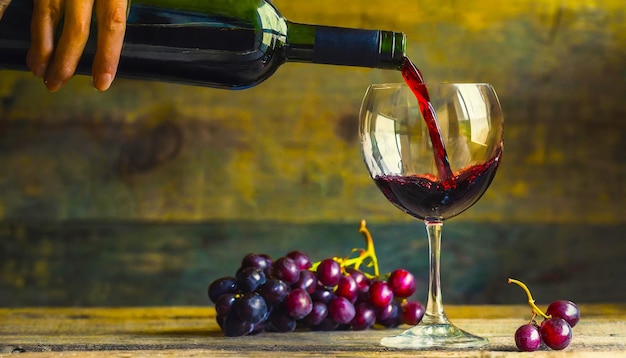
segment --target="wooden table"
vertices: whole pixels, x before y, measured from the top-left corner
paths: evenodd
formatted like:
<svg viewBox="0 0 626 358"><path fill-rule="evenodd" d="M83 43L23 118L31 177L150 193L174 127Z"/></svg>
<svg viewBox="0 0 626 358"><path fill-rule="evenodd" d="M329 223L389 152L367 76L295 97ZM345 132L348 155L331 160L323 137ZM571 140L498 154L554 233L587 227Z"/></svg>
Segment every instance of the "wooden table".
<svg viewBox="0 0 626 358"><path fill-rule="evenodd" d="M457 325L471 332L488 338L490 343L481 350L453 351L405 351L388 349L379 345L379 339L401 329L372 329L367 331L317 332L301 331L290 333L265 333L255 336L231 338L224 337L215 322L213 309L209 307L111 308L34 308L0 309L0 357L15 356L10 353L21 353L19 357L242 357L419 357L506 357L518 355L513 339L514 331L527 320L530 310L527 306L447 306L447 313ZM626 357L626 305L580 305L582 319L575 328L572 344L563 351L543 351L529 354L534 357Z"/></svg>

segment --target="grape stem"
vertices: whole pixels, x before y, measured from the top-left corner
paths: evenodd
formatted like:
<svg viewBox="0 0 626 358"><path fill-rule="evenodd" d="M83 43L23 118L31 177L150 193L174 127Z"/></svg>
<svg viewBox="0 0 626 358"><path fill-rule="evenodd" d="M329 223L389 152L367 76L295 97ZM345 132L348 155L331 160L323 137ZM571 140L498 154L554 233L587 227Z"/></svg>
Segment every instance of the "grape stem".
<svg viewBox="0 0 626 358"><path fill-rule="evenodd" d="M380 275L377 257L375 252L373 239L371 234L367 228L365 220L361 220L359 230L360 233L364 236L366 247L365 249L357 248L352 249L352 253L358 252L358 256L351 258L347 258L333 257L334 260L338 262L343 270L350 267L354 268L355 270L359 270L360 266L368 259L370 259L366 266L367 267L373 268L374 274L363 272L368 278L378 278ZM319 264L319 262L317 262L312 265L311 270L315 270Z"/></svg>
<svg viewBox="0 0 626 358"><path fill-rule="evenodd" d="M371 262L366 266L373 267L375 277L380 277L379 268L375 252L373 239L369 231L366 226L366 220L361 220L360 224L359 231L364 237L366 245L366 251L360 250L360 256L351 260L355 260L354 268L358 270L360 266L366 258L370 258Z"/></svg>
<svg viewBox="0 0 626 358"><path fill-rule="evenodd" d="M531 306L533 315L533 320L535 315L539 315L546 319L550 319L552 317L548 315L547 315L540 309L535 305L535 301L532 296L527 286L522 282L521 281L509 278L507 283L514 283L521 287L526 293L528 297L528 304Z"/></svg>

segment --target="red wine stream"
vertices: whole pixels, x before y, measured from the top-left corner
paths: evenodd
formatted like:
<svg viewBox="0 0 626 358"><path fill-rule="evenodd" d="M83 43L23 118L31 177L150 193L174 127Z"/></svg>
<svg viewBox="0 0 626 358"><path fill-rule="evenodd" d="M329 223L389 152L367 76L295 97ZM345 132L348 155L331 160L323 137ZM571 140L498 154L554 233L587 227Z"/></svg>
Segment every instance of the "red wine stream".
<svg viewBox="0 0 626 358"><path fill-rule="evenodd" d="M438 176L441 181L448 181L453 175L443 141L434 109L431 104L427 88L424 84L423 76L419 70L408 57L405 56L401 70L403 78L417 98L419 104L420 110L428 128L429 134L432 144L436 163L438 171Z"/></svg>

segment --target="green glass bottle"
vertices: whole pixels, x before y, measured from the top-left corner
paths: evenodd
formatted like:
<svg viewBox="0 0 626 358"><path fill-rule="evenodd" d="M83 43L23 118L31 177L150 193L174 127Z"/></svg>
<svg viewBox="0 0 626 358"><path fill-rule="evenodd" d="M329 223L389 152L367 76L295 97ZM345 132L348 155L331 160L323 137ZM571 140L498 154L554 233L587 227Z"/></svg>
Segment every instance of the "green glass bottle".
<svg viewBox="0 0 626 358"><path fill-rule="evenodd" d="M342 28L294 23L286 20L269 0L133 0L129 11L125 40L117 75L119 77L179 83L229 89L242 89L257 85L272 75L284 62L299 62L390 69L399 69L405 54L405 35L399 32ZM0 21L0 68L26 70L25 58L30 42L30 20L32 12L32 0L12 0ZM96 26L92 26L91 35L77 70L78 74L89 74L95 50L95 38Z"/></svg>

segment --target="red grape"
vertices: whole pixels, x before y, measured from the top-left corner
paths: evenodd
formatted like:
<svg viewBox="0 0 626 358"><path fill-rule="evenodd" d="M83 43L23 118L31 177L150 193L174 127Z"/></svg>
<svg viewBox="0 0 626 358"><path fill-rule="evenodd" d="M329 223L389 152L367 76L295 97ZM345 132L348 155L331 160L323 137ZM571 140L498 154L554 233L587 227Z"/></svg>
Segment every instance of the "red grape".
<svg viewBox="0 0 626 358"><path fill-rule="evenodd" d="M232 306L236 299L237 295L233 293L227 293L220 296L215 303L216 314L224 317L228 315Z"/></svg>
<svg viewBox="0 0 626 358"><path fill-rule="evenodd" d="M374 307L376 314L377 321L384 321L396 313L396 312L393 311L396 310L396 306L392 304L390 304L386 306L381 308Z"/></svg>
<svg viewBox="0 0 626 358"><path fill-rule="evenodd" d="M351 322L350 321L351 325L354 330L364 330L368 329L372 327L376 321L376 315L374 309L368 304L363 302L358 304L355 308L355 315Z"/></svg>
<svg viewBox="0 0 626 358"><path fill-rule="evenodd" d="M413 275L408 271L404 269L395 269L390 275L387 281L395 297L405 298L409 297L415 293L416 289L416 283Z"/></svg>
<svg viewBox="0 0 626 358"><path fill-rule="evenodd" d="M286 257L292 258L300 270L308 270L312 265L311 261L308 255L301 251L295 250L297 251L292 251L287 254Z"/></svg>
<svg viewBox="0 0 626 358"><path fill-rule="evenodd" d="M289 288L285 282L281 280L277 279L269 279L262 285L256 290L266 301L268 305L274 305L282 302L289 292Z"/></svg>
<svg viewBox="0 0 626 358"><path fill-rule="evenodd" d="M325 304L328 304L333 297L335 296L333 292L325 287L320 285L316 288L316 289L311 295L312 300L317 302L321 302Z"/></svg>
<svg viewBox="0 0 626 358"><path fill-rule="evenodd" d="M269 274L271 269L272 261L270 257L266 255L253 253L250 253L243 257L241 264L241 268L254 267L259 269L263 271L267 275Z"/></svg>
<svg viewBox="0 0 626 358"><path fill-rule="evenodd" d="M314 326L318 325L327 317L328 313L328 309L325 303L319 302L313 302L312 310L305 318L306 323L310 326Z"/></svg>
<svg viewBox="0 0 626 358"><path fill-rule="evenodd" d="M274 262L272 272L274 277L283 280L286 284L290 285L296 283L299 278L300 270L296 264L291 258L286 257L282 257Z"/></svg>
<svg viewBox="0 0 626 358"><path fill-rule="evenodd" d="M384 318L377 313L377 322L385 327L390 328L398 326L402 323L402 309L398 301L392 300L389 305L386 311L387 316Z"/></svg>
<svg viewBox="0 0 626 358"><path fill-rule="evenodd" d="M353 304L347 299L339 296L332 299L329 303L328 307L328 311L329 317L339 324L347 324L354 318L355 314L355 308Z"/></svg>
<svg viewBox="0 0 626 358"><path fill-rule="evenodd" d="M293 290L289 293L285 299L285 306L287 311L289 315L295 319L300 319L305 317L311 312L313 307L311 298L307 292L303 290L298 288Z"/></svg>
<svg viewBox="0 0 626 358"><path fill-rule="evenodd" d="M375 281L370 285L369 292L369 300L372 305L379 308L382 308L388 305L393 299L393 293L391 289L387 283L383 281Z"/></svg>
<svg viewBox="0 0 626 358"><path fill-rule="evenodd" d="M368 279L363 272L360 271L352 268L347 268L346 271L355 281L360 292L361 291L367 291L369 288L369 284L370 284Z"/></svg>
<svg viewBox="0 0 626 358"><path fill-rule="evenodd" d="M336 288L335 295L340 296L347 298L352 304L356 301L358 294L358 287L356 281L350 276L341 276Z"/></svg>
<svg viewBox="0 0 626 358"><path fill-rule="evenodd" d="M316 275L312 272L306 269L300 271L300 276L297 282L291 286L294 288L300 288L304 290L310 294L316 290L318 281Z"/></svg>
<svg viewBox="0 0 626 358"><path fill-rule="evenodd" d="M557 300L549 305L545 314L555 317L561 318L568 322L569 326L573 328L578 322L580 318L580 312L576 304L570 301L564 300Z"/></svg>
<svg viewBox="0 0 626 358"><path fill-rule="evenodd" d="M410 325L417 325L421 320L425 312L425 308L420 302L416 301L410 301L405 303L402 307L402 319L403 323Z"/></svg>
<svg viewBox="0 0 626 358"><path fill-rule="evenodd" d="M555 350L561 350L567 347L571 341L572 337L572 330L569 324L563 319L555 317L543 321L540 328L541 337L544 343L549 347Z"/></svg>
<svg viewBox="0 0 626 358"><path fill-rule="evenodd" d="M237 285L240 290L245 293L253 292L261 285L266 282L266 276L262 270L254 267L247 267L238 272L236 277L237 279Z"/></svg>
<svg viewBox="0 0 626 358"><path fill-rule="evenodd" d="M539 348L541 344L541 340L539 328L535 325L529 323L518 328L515 333L515 342L517 347L519 351L526 352L531 352L535 351Z"/></svg>
<svg viewBox="0 0 626 358"><path fill-rule="evenodd" d="M258 293L248 293L236 300L233 306L241 320L252 324L256 324L266 319L268 315L268 308L264 299Z"/></svg>
<svg viewBox="0 0 626 358"><path fill-rule="evenodd" d="M215 303L219 297L223 294L228 293L237 293L238 288L237 285L237 279L233 277L227 276L229 277L224 277L217 279L210 284L207 291L208 296L213 303Z"/></svg>
<svg viewBox="0 0 626 358"><path fill-rule="evenodd" d="M222 324L223 331L226 336L231 337L243 336L248 334L252 332L253 328L253 324L247 321L240 319L238 315L234 314L231 312L224 320Z"/></svg>
<svg viewBox="0 0 626 358"><path fill-rule="evenodd" d="M317 268L317 276L319 281L326 286L331 287L337 285L341 277L341 268L338 262L332 259L326 259L321 261Z"/></svg>

